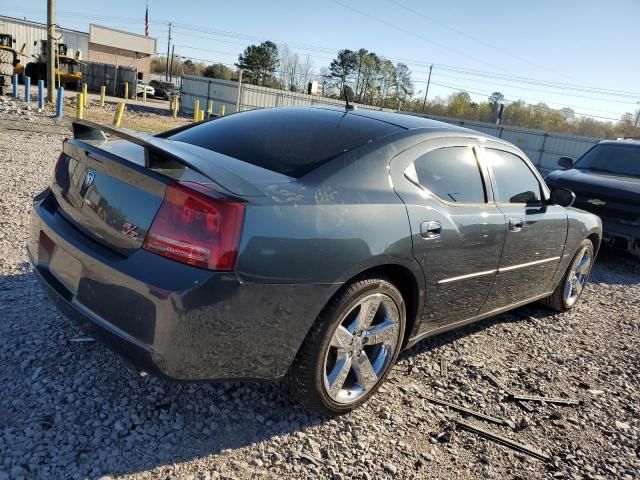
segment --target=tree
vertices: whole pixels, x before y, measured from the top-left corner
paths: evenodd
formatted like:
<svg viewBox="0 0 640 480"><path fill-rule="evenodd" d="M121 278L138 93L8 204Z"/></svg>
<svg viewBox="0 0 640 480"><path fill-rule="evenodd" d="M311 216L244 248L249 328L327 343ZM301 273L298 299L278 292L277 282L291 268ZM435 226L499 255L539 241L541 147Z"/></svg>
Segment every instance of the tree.
<svg viewBox="0 0 640 480"><path fill-rule="evenodd" d="M404 104L408 95L410 98L413 94L413 90L414 86L411 77L411 72L407 65L402 63L398 63L395 68L396 77L397 85L396 87L399 95L402 99Z"/></svg>
<svg viewBox="0 0 640 480"><path fill-rule="evenodd" d="M239 55L237 66L244 71L244 75L248 82L258 85L264 85L269 82L273 82L274 75L279 64L278 51L276 44L270 41L266 41L258 45L251 45L246 48L243 53Z"/></svg>
<svg viewBox="0 0 640 480"><path fill-rule="evenodd" d="M203 76L211 78L230 80L233 76L234 72L223 64L215 64L207 66L204 70Z"/></svg>
<svg viewBox="0 0 640 480"><path fill-rule="evenodd" d="M340 89L340 96L342 97L347 80L354 72L356 68L356 55L353 51L346 49L340 50L336 58L331 63L329 67L329 75L337 82Z"/></svg>
<svg viewBox="0 0 640 480"><path fill-rule="evenodd" d="M488 102L494 112L497 112L499 105L503 102L505 97L504 96L501 92L493 92L488 98Z"/></svg>

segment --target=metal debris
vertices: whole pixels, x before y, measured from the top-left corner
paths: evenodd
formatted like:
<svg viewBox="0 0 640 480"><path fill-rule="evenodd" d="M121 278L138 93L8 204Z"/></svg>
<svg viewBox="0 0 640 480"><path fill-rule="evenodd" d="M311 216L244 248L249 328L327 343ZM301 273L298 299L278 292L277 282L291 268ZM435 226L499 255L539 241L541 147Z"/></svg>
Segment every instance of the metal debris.
<svg viewBox="0 0 640 480"><path fill-rule="evenodd" d="M480 370L481 374L486 377L489 381L497 387L505 391L509 396L513 396L514 392L509 388L505 385L491 373L485 370ZM535 410L531 406L524 401L520 400L516 400L517 404L521 407L528 412L532 412Z"/></svg>
<svg viewBox="0 0 640 480"><path fill-rule="evenodd" d="M294 456L305 459L317 466L321 465L323 462L319 459L314 456L302 451L298 451L296 452L292 452Z"/></svg>
<svg viewBox="0 0 640 480"><path fill-rule="evenodd" d="M515 400L521 401L525 401L542 402L559 404L574 405L579 405L580 401L572 399L559 398L549 397L544 397L524 395L510 393L509 397Z"/></svg>
<svg viewBox="0 0 640 480"><path fill-rule="evenodd" d="M440 364L440 372L441 376L446 377L448 376L448 362L446 358L445 357L441 357Z"/></svg>
<svg viewBox="0 0 640 480"><path fill-rule="evenodd" d="M438 398L420 393L417 393L420 398L424 399L433 403L439 404L460 412L467 415L473 416L480 419L500 425L505 425L509 426L509 422L505 420L498 418L489 416L484 414L449 402Z"/></svg>
<svg viewBox="0 0 640 480"><path fill-rule="evenodd" d="M69 340L72 342L95 342L95 340L93 337L87 336L78 336L71 339Z"/></svg>
<svg viewBox="0 0 640 480"><path fill-rule="evenodd" d="M550 460L550 457L541 451L515 441L508 438L467 423L463 421L456 421L456 425L462 429L479 435L483 437L494 441L515 450L529 455L544 461Z"/></svg>

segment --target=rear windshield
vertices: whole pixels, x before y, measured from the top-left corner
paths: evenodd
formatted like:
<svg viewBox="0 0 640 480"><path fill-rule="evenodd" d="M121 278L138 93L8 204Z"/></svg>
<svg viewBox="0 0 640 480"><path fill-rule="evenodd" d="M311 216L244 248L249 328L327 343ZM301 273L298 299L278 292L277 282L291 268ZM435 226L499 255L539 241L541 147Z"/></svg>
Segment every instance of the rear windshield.
<svg viewBox="0 0 640 480"><path fill-rule="evenodd" d="M308 108L277 108L256 110L221 118L189 128L168 137L171 140L193 144L285 175L299 178L329 160L345 152L382 137L403 130L402 128L388 123L338 111Z"/></svg>
<svg viewBox="0 0 640 480"><path fill-rule="evenodd" d="M622 144L600 144L595 146L581 157L576 163L574 168L628 176L640 177L640 144L636 145Z"/></svg>

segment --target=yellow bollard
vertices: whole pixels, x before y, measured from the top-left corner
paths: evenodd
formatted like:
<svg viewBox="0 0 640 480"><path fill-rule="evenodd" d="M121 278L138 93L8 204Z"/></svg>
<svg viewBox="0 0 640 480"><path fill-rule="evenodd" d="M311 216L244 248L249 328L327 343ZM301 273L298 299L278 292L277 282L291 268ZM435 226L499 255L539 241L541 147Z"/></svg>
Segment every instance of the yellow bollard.
<svg viewBox="0 0 640 480"><path fill-rule="evenodd" d="M100 107L104 107L105 103L106 86L101 86L100 93Z"/></svg>
<svg viewBox="0 0 640 480"><path fill-rule="evenodd" d="M207 112L210 117L213 113L214 106L213 104L213 100L208 100L208 103Z"/></svg>
<svg viewBox="0 0 640 480"><path fill-rule="evenodd" d="M178 99L177 97L173 97L172 102L173 100L172 109L172 115L175 120L177 118L178 108Z"/></svg>
<svg viewBox="0 0 640 480"><path fill-rule="evenodd" d="M84 100L82 92L77 94L76 107L76 119L81 120L83 119L84 104Z"/></svg>
<svg viewBox="0 0 640 480"><path fill-rule="evenodd" d="M124 85L124 98L127 99L128 99L129 82L125 82Z"/></svg>
<svg viewBox="0 0 640 480"><path fill-rule="evenodd" d="M86 107L87 107L88 98L87 91L87 83L83 83L82 88L83 99L84 103L83 106Z"/></svg>
<svg viewBox="0 0 640 480"><path fill-rule="evenodd" d="M126 103L124 102L119 102L117 105L113 122L114 127L118 127L120 126L122 121Z"/></svg>
<svg viewBox="0 0 640 480"><path fill-rule="evenodd" d="M225 104L221 105L220 114L220 116L224 116L225 114L225 105L223 105Z"/></svg>
<svg viewBox="0 0 640 480"><path fill-rule="evenodd" d="M200 103L198 99L197 98L194 102L194 115L193 119L194 121L198 121L199 115L199 109Z"/></svg>

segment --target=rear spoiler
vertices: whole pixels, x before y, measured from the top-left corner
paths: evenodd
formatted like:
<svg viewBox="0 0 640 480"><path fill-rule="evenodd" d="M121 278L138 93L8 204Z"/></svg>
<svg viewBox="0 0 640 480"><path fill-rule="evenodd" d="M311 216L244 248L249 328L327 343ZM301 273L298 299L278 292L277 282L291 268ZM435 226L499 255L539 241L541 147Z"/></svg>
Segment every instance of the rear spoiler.
<svg viewBox="0 0 640 480"><path fill-rule="evenodd" d="M236 195L255 196L265 195L253 185L238 175L217 165L212 161L206 158L201 158L186 151L168 140L147 134L137 134L124 131L118 128L103 125L87 120L75 120L72 125L74 138L81 141L100 141L105 142L112 136L141 146L144 150L144 168L160 167L163 161L173 161L181 164L191 169L209 179L224 189Z"/></svg>
<svg viewBox="0 0 640 480"><path fill-rule="evenodd" d="M199 170L197 166L191 164L186 160L178 156L164 145L158 145L159 142L155 141L151 135L138 135L126 132L118 128L103 125L87 120L78 120L73 122L72 126L75 139L82 140L107 141L110 135L135 144L144 148L144 164L145 168L151 167L152 154L154 153L163 157L167 157L191 168L203 175L208 176L207 174Z"/></svg>

